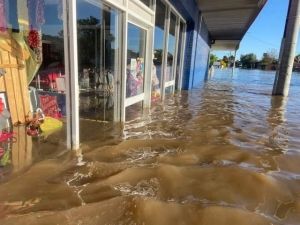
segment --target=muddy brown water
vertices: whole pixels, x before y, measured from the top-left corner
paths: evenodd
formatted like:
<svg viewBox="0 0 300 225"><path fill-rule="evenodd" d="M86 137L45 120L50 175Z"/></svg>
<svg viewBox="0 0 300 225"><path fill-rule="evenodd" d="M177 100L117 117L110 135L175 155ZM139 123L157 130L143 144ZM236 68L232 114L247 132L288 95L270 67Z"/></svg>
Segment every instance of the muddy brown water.
<svg viewBox="0 0 300 225"><path fill-rule="evenodd" d="M241 225L300 224L300 74L294 74L290 95L288 99L270 96L274 74L269 72L237 70L233 76L228 70L214 72L214 76L205 84L190 92L183 92L167 99L164 104L154 105L150 113L128 122L122 131L119 125L87 123L82 122L85 130L82 134L83 143L82 151L70 152L54 149L44 150L45 155L39 154L31 165L16 173L11 174L0 185L0 225L14 224L47 225L61 224L66 225L117 225L121 224L152 225L186 224L213 225Z"/></svg>

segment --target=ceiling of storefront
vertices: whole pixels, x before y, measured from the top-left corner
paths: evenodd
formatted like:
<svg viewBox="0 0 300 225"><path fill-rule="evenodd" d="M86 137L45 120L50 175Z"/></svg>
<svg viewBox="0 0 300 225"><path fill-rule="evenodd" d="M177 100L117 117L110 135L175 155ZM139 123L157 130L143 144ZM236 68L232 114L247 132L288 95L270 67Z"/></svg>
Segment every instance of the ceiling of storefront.
<svg viewBox="0 0 300 225"><path fill-rule="evenodd" d="M228 40L233 41L234 39L237 44L237 48L240 41L243 37L267 1L268 0L198 0L199 7L201 11L205 22L208 28L211 37L218 45L218 49L224 48L224 50L228 49L232 45L226 45L225 44L223 48L221 43L225 40L224 43L228 44Z"/></svg>

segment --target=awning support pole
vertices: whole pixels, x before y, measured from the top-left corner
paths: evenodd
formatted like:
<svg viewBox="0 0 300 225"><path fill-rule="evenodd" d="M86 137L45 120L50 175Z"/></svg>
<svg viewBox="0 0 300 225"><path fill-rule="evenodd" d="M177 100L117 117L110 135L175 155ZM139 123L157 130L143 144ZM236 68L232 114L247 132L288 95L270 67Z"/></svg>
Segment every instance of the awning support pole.
<svg viewBox="0 0 300 225"><path fill-rule="evenodd" d="M279 60L279 67L275 79L273 89L273 95L288 96L294 60L297 43L299 31L300 19L300 0L290 0L289 5L284 34L282 42Z"/></svg>

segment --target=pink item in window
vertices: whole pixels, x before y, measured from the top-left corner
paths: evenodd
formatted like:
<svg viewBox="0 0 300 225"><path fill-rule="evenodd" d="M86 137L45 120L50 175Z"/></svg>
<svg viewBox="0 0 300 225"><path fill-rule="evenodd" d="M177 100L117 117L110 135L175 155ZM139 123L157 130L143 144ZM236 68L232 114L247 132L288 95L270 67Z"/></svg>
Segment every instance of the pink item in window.
<svg viewBox="0 0 300 225"><path fill-rule="evenodd" d="M6 14L5 9L5 0L0 0L0 32L6 32L7 28Z"/></svg>

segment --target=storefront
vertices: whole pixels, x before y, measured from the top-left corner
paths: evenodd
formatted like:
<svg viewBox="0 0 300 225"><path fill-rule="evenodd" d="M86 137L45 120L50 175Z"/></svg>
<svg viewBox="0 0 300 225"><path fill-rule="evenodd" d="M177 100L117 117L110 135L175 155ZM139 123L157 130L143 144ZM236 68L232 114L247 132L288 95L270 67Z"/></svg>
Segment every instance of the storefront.
<svg viewBox="0 0 300 225"><path fill-rule="evenodd" d="M93 122L124 122L130 118L131 112L142 111L146 108L150 108L152 103L164 99L166 95L181 89L185 49L186 31L186 21L168 1L160 0L102 0L29 0L25 1L9 0L0 0L0 36L1 62L0 91L6 94L12 123L24 124L29 117L33 117L37 111L41 109L47 118L52 118L56 127L60 128L55 131L57 137L70 148L78 149L80 145L82 133L97 132L96 130L89 131L83 124Z"/></svg>
<svg viewBox="0 0 300 225"><path fill-rule="evenodd" d="M4 143L11 133L7 131L14 129L14 141L21 141L20 148L28 149L32 147L32 136L38 137L41 128L43 129L43 137L49 137L50 142L66 145L66 135L65 127L67 116L66 94L67 90L65 83L66 75L65 69L63 13L63 4L59 1L53 1L31 0L25 1L9 0L0 0L0 66L1 70L0 83L1 100L5 104L1 111L1 143ZM41 110L46 118L45 122L42 127L35 127L35 122L38 123ZM24 126L28 126L27 130L15 128L18 126ZM19 133L19 130L23 130L23 134ZM3 123L4 118L8 121Z"/></svg>
<svg viewBox="0 0 300 225"><path fill-rule="evenodd" d="M77 0L75 5L69 4L69 26L69 30L77 30L70 39L74 46L69 55L70 68L72 76L70 77L71 89L74 93L71 101L72 112L80 111L78 115L73 115L72 125L70 129L77 142L72 144L79 145L82 121L90 120L95 121L105 121L124 122L130 119L150 106L155 101L164 99L165 95L174 93L176 89L180 90L181 86L186 25L184 20L168 1L140 1L136 0L124 1L122 5L119 1L97 1ZM72 87L79 87L78 90Z"/></svg>

